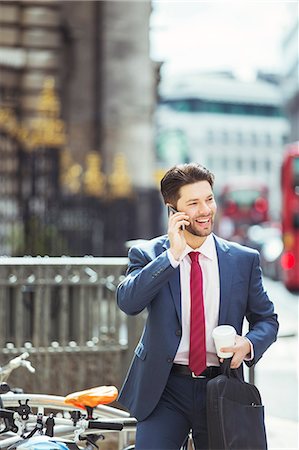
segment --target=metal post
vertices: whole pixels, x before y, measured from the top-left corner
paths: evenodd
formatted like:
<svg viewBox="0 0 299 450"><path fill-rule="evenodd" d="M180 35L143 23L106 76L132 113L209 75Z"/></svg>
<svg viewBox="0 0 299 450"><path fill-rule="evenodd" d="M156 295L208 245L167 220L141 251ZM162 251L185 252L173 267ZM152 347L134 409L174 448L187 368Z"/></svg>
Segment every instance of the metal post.
<svg viewBox="0 0 299 450"><path fill-rule="evenodd" d="M249 383L254 384L255 384L255 367L254 365L250 367L249 370Z"/></svg>

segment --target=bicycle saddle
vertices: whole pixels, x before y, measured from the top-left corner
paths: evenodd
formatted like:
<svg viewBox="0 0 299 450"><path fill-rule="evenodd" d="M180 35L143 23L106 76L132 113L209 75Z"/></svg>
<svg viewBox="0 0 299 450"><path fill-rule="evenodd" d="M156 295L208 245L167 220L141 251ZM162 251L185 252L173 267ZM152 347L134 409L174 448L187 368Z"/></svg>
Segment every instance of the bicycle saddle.
<svg viewBox="0 0 299 450"><path fill-rule="evenodd" d="M65 403L78 407L86 409L86 407L94 408L101 404L108 404L112 402L117 398L118 392L117 388L114 386L99 386L101 387L96 387L85 390L72 393L66 396L64 400Z"/></svg>

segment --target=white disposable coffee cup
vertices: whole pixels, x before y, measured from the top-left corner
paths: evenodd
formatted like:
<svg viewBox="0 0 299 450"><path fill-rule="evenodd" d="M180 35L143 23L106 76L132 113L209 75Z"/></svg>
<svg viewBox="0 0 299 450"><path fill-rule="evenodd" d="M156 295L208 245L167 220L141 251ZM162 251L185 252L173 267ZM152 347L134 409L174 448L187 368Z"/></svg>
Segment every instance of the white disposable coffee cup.
<svg viewBox="0 0 299 450"><path fill-rule="evenodd" d="M229 358L233 356L233 352L221 352L220 349L221 348L234 346L235 343L236 331L233 326L227 325L220 325L215 328L212 333L218 357L223 358Z"/></svg>

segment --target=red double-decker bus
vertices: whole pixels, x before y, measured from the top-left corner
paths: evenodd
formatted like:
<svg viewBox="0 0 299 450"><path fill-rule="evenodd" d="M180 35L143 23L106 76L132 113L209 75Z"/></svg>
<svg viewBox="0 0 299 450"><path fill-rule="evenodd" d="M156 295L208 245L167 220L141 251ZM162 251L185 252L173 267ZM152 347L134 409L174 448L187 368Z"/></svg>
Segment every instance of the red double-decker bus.
<svg viewBox="0 0 299 450"><path fill-rule="evenodd" d="M235 237L233 238L244 242L246 238L246 233L249 226L269 221L268 192L268 187L260 181L243 177L241 178L235 179L223 186L219 199L220 209L220 229L221 227L221 223L227 224L229 220L233 227L232 236L223 236L226 237Z"/></svg>
<svg viewBox="0 0 299 450"><path fill-rule="evenodd" d="M299 291L299 141L287 146L284 156L281 174L282 202L282 227L284 247L284 251L281 260L284 285L291 291Z"/></svg>

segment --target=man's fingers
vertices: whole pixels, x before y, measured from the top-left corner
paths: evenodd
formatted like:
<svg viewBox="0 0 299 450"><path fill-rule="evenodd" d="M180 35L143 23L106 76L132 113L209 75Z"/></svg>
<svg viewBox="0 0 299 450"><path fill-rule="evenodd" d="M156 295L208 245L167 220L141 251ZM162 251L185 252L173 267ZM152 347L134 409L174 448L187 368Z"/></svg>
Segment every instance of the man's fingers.
<svg viewBox="0 0 299 450"><path fill-rule="evenodd" d="M230 352L234 352L236 351L236 347L223 347L225 348L220 348L220 351L225 353Z"/></svg>
<svg viewBox="0 0 299 450"><path fill-rule="evenodd" d="M236 369L239 368L242 363L243 359L243 355L241 349L236 346L236 345L233 347L224 347L220 349L221 352L228 353L233 353L233 354L230 366L232 369ZM223 362L223 358L222 361L219 362Z"/></svg>
<svg viewBox="0 0 299 450"><path fill-rule="evenodd" d="M183 225L187 225L185 226L191 225L189 224L191 223L186 220L181 220L177 222L176 221L175 227L177 228L179 228Z"/></svg>
<svg viewBox="0 0 299 450"><path fill-rule="evenodd" d="M173 223L177 223L178 221L187 220L189 219L189 216L184 214L185 213L177 213L170 216L170 221Z"/></svg>
<svg viewBox="0 0 299 450"><path fill-rule="evenodd" d="M231 365L229 366L233 369L235 369L239 368L243 360L239 358L232 358Z"/></svg>
<svg viewBox="0 0 299 450"><path fill-rule="evenodd" d="M233 353L233 355L230 367L234 369L239 368L242 363L245 357L248 353L248 346L251 346L250 345L246 339L242 337L237 335L236 338L236 342L234 346L226 347L221 348L220 351L226 353ZM222 362L223 362L223 358L222 361L220 360Z"/></svg>

